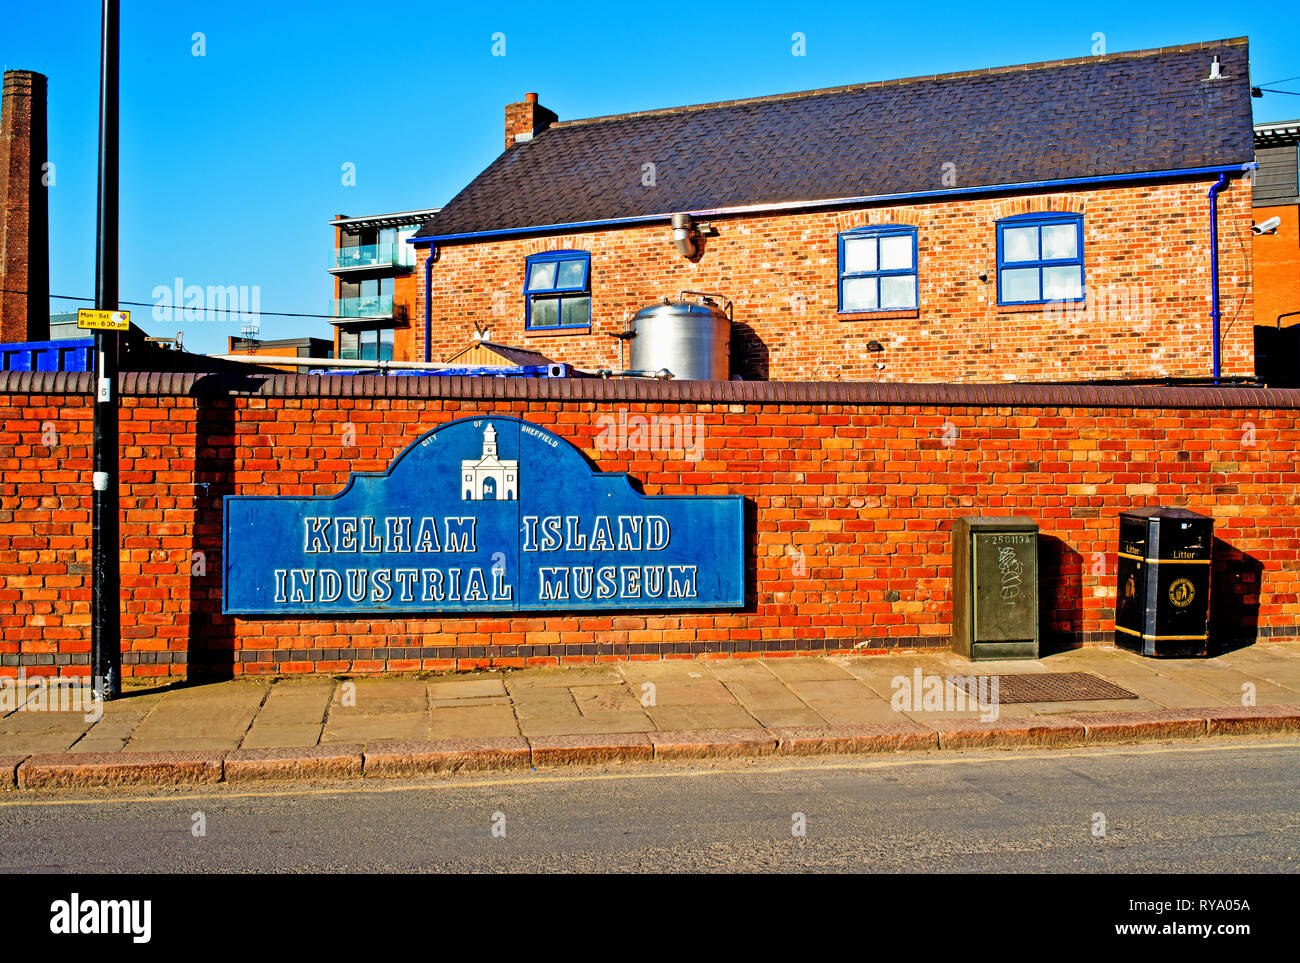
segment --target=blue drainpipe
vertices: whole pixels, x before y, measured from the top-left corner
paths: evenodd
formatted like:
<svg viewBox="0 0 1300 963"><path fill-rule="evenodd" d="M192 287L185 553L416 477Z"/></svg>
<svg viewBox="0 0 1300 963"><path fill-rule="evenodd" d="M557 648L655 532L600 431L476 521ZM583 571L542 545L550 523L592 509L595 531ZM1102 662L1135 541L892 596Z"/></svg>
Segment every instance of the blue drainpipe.
<svg viewBox="0 0 1300 963"><path fill-rule="evenodd" d="M431 362L431 277L433 264L439 259L440 249L437 245L430 245L425 266L425 285L424 298L425 302L424 323L424 362Z"/></svg>
<svg viewBox="0 0 1300 963"><path fill-rule="evenodd" d="M1213 371L1214 384L1218 385L1220 378L1220 311L1217 224L1217 198L1220 191L1227 185L1227 173L1221 173L1218 180L1210 189L1207 195L1210 200L1210 223L1212 303Z"/></svg>

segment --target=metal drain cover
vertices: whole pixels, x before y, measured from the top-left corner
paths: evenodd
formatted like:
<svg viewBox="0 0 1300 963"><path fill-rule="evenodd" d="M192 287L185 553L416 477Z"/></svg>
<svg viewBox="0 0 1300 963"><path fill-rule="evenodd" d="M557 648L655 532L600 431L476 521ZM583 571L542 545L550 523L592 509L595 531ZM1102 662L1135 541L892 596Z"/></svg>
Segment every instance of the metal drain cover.
<svg viewBox="0 0 1300 963"><path fill-rule="evenodd" d="M998 703L1003 704L1134 699L1140 698L1135 694L1092 674L1080 672L1059 673L1022 673L998 675ZM987 682L980 686L978 681L992 674L977 676L948 676L948 682L974 696L988 694Z"/></svg>

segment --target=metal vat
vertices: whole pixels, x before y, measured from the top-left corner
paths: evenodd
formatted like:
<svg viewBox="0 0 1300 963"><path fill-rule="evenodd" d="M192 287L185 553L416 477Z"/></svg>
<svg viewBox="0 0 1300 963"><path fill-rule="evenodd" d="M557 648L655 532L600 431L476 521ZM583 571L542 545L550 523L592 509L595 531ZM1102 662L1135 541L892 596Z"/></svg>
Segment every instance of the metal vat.
<svg viewBox="0 0 1300 963"><path fill-rule="evenodd" d="M667 299L642 309L631 320L631 329L628 333L631 344L631 369L649 371L667 368L676 380L728 380L730 376L731 303L727 300L725 309L719 306L720 296L684 291L675 299Z"/></svg>

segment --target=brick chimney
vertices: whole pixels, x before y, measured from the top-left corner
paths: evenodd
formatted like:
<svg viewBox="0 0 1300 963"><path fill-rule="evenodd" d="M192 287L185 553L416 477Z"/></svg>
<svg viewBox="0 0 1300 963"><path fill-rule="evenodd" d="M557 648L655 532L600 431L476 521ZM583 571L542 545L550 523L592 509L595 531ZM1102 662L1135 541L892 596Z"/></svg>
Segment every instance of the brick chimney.
<svg viewBox="0 0 1300 963"><path fill-rule="evenodd" d="M557 114L539 105L537 93L526 93L524 102L508 104L505 109L505 148L509 149L517 144L528 142L537 134L558 120Z"/></svg>
<svg viewBox="0 0 1300 963"><path fill-rule="evenodd" d="M42 168L47 159L47 81L44 75L32 71L10 70L3 74L3 97L0 106L0 342L44 340L49 338L49 256L48 199Z"/></svg>

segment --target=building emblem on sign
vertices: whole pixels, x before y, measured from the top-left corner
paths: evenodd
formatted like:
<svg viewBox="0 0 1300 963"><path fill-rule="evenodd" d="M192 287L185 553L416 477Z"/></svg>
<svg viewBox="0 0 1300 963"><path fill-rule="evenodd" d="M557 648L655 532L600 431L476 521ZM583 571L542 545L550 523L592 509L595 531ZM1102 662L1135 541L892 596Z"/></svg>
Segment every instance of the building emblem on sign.
<svg viewBox="0 0 1300 963"><path fill-rule="evenodd" d="M643 495L623 473L595 472L580 450L545 429L516 418L459 419L425 434L397 456L386 473L356 473L337 496L226 496L224 526L223 612L279 615L458 612L706 609L744 605L744 512L742 496ZM528 465L529 486L520 488L520 465Z"/></svg>
<svg viewBox="0 0 1300 963"><path fill-rule="evenodd" d="M484 428L482 454L478 459L466 459L461 462L461 477L462 500L472 501L487 500L513 500L518 498L518 461L502 461L498 456L497 431L490 423Z"/></svg>

